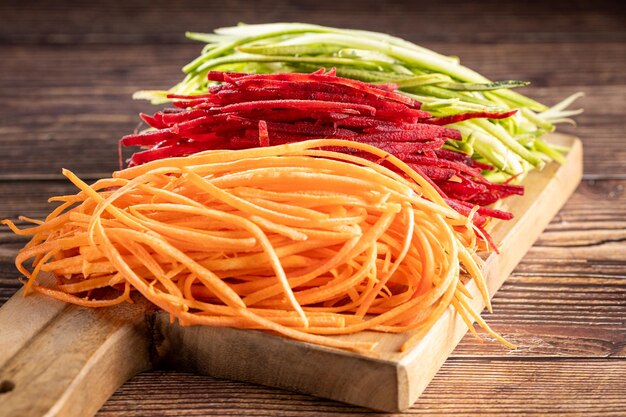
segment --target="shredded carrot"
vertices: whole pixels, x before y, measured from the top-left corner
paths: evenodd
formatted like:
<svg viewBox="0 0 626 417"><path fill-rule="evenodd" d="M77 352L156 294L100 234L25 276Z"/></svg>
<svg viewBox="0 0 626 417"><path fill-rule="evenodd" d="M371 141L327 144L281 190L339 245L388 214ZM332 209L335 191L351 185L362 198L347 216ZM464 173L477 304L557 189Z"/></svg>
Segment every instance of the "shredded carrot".
<svg viewBox="0 0 626 417"><path fill-rule="evenodd" d="M77 194L50 198L63 203L42 222L28 219L35 226L21 230L9 220L3 220L15 233L33 236L15 260L18 268L28 279L25 287L67 302L92 307L108 306L131 300L130 291L137 291L185 325L229 326L265 330L310 343L358 351L372 349L375 343L328 337L370 330L396 333L413 330L402 349L406 349L424 334L448 308L454 308L469 327L474 319L494 337L507 345L468 305L470 295L459 275L466 270L476 284L486 305L490 307L486 284L475 254L484 239L469 218L448 207L431 184L394 156L368 145L345 140L323 139L236 151L208 151L183 158L163 159L117 172L89 186L68 170L62 172L80 189ZM394 165L395 172L366 159L330 150L339 148L367 152ZM47 288L36 281L40 271L51 271L57 275L57 284ZM31 271L23 264L33 258ZM111 299L111 290L119 294Z"/></svg>

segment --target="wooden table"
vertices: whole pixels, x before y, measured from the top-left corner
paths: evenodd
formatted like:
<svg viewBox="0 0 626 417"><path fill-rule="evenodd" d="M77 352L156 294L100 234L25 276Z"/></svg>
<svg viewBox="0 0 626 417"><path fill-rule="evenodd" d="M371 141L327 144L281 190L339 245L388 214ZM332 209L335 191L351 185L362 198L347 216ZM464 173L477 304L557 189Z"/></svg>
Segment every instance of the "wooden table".
<svg viewBox="0 0 626 417"><path fill-rule="evenodd" d="M626 12L621 2L482 2L480 7L468 2L384 2L282 1L272 0L209 2L178 1L141 3L130 0L109 5L91 4L72 8L61 1L0 3L0 218L43 217L50 209L46 197L72 191L72 186L60 176L60 167L70 168L86 180L108 175L117 165L116 140L136 127L138 111L151 111L148 103L131 101L130 94L137 89L169 86L180 78L179 68L198 53L201 45L184 40L184 30L205 31L239 22L300 21L389 32L447 54L460 55L462 62L494 79L520 79L533 81L524 92L550 105L578 90L588 95L580 101L586 112L577 118L579 127L560 127L559 131L576 134L584 140L585 180L493 299L495 314L486 316L494 328L521 347L511 352L491 343L482 344L467 335L412 409L403 414L476 415L626 415L626 161L624 138L626 103ZM311 416L372 414L368 410L280 390L169 371L143 373L122 386L97 414L101 416L233 415ZM9 298L20 286L12 258L25 241L4 229L0 229L0 303Z"/></svg>

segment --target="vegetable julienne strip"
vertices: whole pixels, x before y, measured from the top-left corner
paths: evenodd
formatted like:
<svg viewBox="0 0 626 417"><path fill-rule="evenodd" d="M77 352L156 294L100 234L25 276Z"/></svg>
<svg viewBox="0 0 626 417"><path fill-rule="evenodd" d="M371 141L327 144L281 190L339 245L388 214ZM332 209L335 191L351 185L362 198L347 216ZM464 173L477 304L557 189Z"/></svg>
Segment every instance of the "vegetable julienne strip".
<svg viewBox="0 0 626 417"><path fill-rule="evenodd" d="M408 349L452 305L468 324L478 314L468 310L468 292L460 279L461 268L469 272L479 289L485 288L484 279L473 255L480 244L471 220L447 206L430 183L397 158L367 144L341 140L323 139L236 151L208 151L191 156L158 161L116 172L112 181L120 188L114 190L98 188L107 180L90 187L69 171L63 172L81 191L74 197L60 198L75 203L64 212L57 211L40 225L21 231L9 220L2 221L17 232L33 235L32 244L21 251L15 262L28 279L27 287L67 302L88 306L107 306L129 301L133 289L186 325L202 324L267 330L291 338L324 346L360 351L372 349L375 344L327 337L369 330L389 332L417 331L403 346ZM346 147L386 159L398 172L354 155L324 150L335 147ZM268 181L255 172L278 167L277 176L284 176L290 166L312 177L292 177L287 181ZM343 184L342 177L366 182L370 187L341 187L343 192L327 191L328 182ZM41 269L57 273L58 285L46 288L36 281ZM232 245L200 244L204 236L233 240ZM32 273L23 264L30 258L35 258ZM495 337L501 339L484 322L480 323ZM236 240L243 239L247 244L237 249ZM112 288L123 293L110 299Z"/></svg>

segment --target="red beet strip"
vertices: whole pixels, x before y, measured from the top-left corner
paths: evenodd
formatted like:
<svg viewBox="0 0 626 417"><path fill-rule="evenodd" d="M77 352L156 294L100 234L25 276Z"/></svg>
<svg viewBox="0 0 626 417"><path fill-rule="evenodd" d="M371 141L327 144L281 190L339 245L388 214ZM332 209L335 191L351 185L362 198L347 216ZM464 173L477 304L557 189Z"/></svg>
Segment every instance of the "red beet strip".
<svg viewBox="0 0 626 417"><path fill-rule="evenodd" d="M473 160L469 155L442 148L447 139L461 140L460 132L444 125L474 118L499 119L512 116L515 112L477 112L438 117L420 109L419 103L397 92L394 84L375 85L337 77L334 71L319 70L311 74L255 74L208 72L208 80L222 83L211 86L208 93L199 95L170 95L176 107L140 117L154 130L122 137L120 143L124 146L142 146L144 150L133 155L128 162L131 166L162 158L187 155L209 149L240 149L281 144L316 138L340 138L371 144L396 156L427 179L453 208L467 216L475 205L481 206L473 218L474 223L481 228L489 217L509 220L511 214L484 206L513 194L523 195L523 187L510 184L494 184L484 178L480 172L493 167ZM366 157L372 161L376 157L349 149L332 149ZM376 160L375 162L394 168L389 163Z"/></svg>
<svg viewBox="0 0 626 417"><path fill-rule="evenodd" d="M473 112L453 115L429 119L428 123L439 125L445 125L453 123L456 123L471 119L478 118L501 119L509 117L517 113L516 109L506 112Z"/></svg>

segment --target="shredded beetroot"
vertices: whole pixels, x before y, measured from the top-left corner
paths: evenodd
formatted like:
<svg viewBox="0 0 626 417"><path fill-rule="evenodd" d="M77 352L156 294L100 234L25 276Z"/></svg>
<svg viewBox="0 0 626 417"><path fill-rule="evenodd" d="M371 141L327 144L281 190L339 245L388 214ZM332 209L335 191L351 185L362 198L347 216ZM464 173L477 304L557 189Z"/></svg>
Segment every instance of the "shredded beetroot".
<svg viewBox="0 0 626 417"><path fill-rule="evenodd" d="M262 120L258 123L259 129L259 144L261 147L265 147L269 146L269 136L266 121Z"/></svg>
<svg viewBox="0 0 626 417"><path fill-rule="evenodd" d="M210 71L207 79L222 83L210 87L209 93L191 96L170 95L176 107L140 117L154 130L124 136L119 143L123 146L141 146L143 150L134 154L127 163L132 166L163 158L187 155L210 149L243 149L253 147L275 145L316 138L337 138L358 141L376 146L396 156L426 178L455 210L467 215L475 205L481 206L472 219L481 228L488 217L511 219L511 213L484 207L510 195L523 193L523 187L515 185L490 183L480 173L493 167L473 160L469 155L442 148L446 140L461 140L459 131L443 126L473 118L487 118L498 119L512 116L516 111L502 113L484 112L435 117L420 108L420 103L397 92L397 86L393 84L378 85L337 77L334 70L325 73L323 69L310 74L283 73L277 74L250 74ZM386 165L384 160L375 162Z"/></svg>
<svg viewBox="0 0 626 417"><path fill-rule="evenodd" d="M473 112L442 117L429 119L429 123L440 125L444 125L461 122L467 120L477 118L483 118L500 119L509 117L517 113L516 109L506 112L499 113L495 112Z"/></svg>

